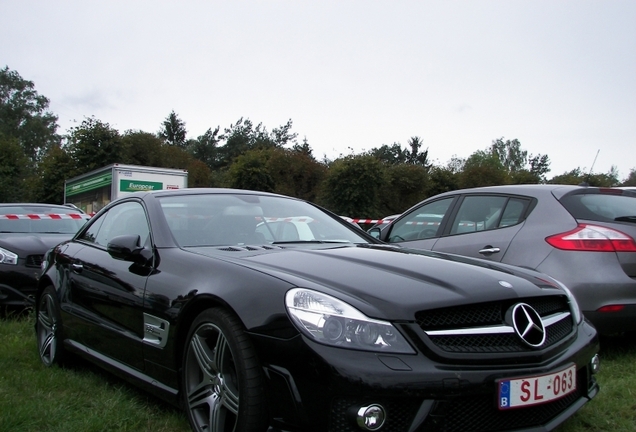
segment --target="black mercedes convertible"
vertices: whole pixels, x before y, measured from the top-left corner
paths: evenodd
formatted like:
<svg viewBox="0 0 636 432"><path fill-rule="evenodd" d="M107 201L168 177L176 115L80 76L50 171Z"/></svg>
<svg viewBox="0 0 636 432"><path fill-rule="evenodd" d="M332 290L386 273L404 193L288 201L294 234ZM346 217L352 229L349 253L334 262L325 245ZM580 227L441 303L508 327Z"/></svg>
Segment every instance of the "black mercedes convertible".
<svg viewBox="0 0 636 432"><path fill-rule="evenodd" d="M546 275L506 265L447 254L419 251L384 244L330 212L302 200L267 193L225 189L184 189L133 194L110 204L93 217L73 238L54 247L45 258L37 296L37 342L42 361L47 367L80 355L185 410L194 431L316 431L325 432L383 431L392 432L448 431L553 430L597 394L598 340L596 331L582 316L575 300L566 286Z"/></svg>

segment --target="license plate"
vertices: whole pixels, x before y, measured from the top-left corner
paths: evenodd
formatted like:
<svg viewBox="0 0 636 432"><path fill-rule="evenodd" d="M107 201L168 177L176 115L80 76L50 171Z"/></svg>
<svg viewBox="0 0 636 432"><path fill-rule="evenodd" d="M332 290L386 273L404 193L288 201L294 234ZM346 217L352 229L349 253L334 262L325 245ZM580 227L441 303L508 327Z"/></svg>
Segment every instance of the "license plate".
<svg viewBox="0 0 636 432"><path fill-rule="evenodd" d="M498 380L498 405L500 410L530 406L552 401L568 395L576 390L576 364L565 369L552 373L539 376L534 376L515 379Z"/></svg>

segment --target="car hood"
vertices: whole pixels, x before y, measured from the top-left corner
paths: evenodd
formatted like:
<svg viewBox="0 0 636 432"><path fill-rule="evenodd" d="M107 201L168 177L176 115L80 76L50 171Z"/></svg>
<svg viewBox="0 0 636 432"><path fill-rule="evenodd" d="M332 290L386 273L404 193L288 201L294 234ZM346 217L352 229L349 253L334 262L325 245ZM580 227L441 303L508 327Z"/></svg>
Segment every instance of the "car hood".
<svg viewBox="0 0 636 432"><path fill-rule="evenodd" d="M317 289L336 296L358 308L370 317L391 319L411 319L416 311L464 304L535 296L558 290L548 276L504 265L494 265L490 262L452 255L393 247L366 245L362 246L291 248L273 251L232 254L224 253L222 258L279 278L296 286ZM200 251L212 255L211 251ZM213 256L219 257L218 251Z"/></svg>
<svg viewBox="0 0 636 432"><path fill-rule="evenodd" d="M22 259L28 255L44 254L48 250L60 243L73 237L73 234L19 233L2 233L0 236L0 247L7 249L16 254Z"/></svg>

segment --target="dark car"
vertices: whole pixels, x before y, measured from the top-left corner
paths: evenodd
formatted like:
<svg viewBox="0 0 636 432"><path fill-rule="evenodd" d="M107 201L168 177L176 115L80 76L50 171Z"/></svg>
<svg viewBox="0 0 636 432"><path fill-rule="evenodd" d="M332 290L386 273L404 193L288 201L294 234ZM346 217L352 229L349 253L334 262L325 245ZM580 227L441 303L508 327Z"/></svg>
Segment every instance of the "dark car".
<svg viewBox="0 0 636 432"><path fill-rule="evenodd" d="M37 296L37 344L44 365L62 362L66 356L81 355L172 403L183 406L194 431L368 431L550 430L564 421L597 394L598 337L593 327L581 317L576 301L563 284L545 275L485 261L384 245L336 215L304 201L267 193L222 189L187 189L132 194L105 207L71 240L60 244L48 253Z"/></svg>
<svg viewBox="0 0 636 432"><path fill-rule="evenodd" d="M412 207L385 230L376 230L371 233L387 242L414 248L465 255L525 267L553 276L571 289L583 311L601 333L636 331L636 225L636 192L622 189L559 185L509 185L460 190L434 196ZM435 213L440 221L435 224L420 225L419 218Z"/></svg>
<svg viewBox="0 0 636 432"><path fill-rule="evenodd" d="M37 286L37 282L40 272L40 266L46 251L62 241L70 239L89 218L81 212L66 206L45 204L15 203L0 204L0 305L21 306L32 305Z"/></svg>

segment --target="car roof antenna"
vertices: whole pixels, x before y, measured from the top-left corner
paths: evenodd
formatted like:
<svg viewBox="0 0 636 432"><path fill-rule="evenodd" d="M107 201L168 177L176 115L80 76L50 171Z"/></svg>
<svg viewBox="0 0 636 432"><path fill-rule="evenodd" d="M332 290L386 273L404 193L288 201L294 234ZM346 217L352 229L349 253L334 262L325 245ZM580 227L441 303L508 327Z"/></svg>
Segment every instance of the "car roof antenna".
<svg viewBox="0 0 636 432"><path fill-rule="evenodd" d="M589 186L589 180L591 176L592 172L594 166L600 151L600 149L598 149L592 165L585 180L578 185L581 186L585 186L585 187Z"/></svg>

